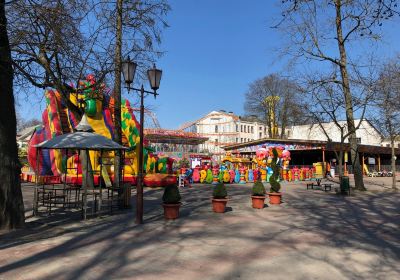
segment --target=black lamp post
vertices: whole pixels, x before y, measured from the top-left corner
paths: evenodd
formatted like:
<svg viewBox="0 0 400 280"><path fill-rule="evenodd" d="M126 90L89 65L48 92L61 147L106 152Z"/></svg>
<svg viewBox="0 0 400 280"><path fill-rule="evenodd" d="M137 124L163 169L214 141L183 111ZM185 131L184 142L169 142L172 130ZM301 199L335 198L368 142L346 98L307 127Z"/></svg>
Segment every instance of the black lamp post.
<svg viewBox="0 0 400 280"><path fill-rule="evenodd" d="M151 94L156 98L158 94L157 91L159 87L162 74L162 71L156 68L155 64L153 64L153 68L148 70L147 74L150 84L150 86L153 91L144 90L143 83L140 89L132 87L131 86L134 80L135 70L136 72L137 64L129 59L129 55L127 61L122 62L122 72L127 89L136 91L140 93L140 127L139 158L137 189L136 216L136 224L143 224L143 180L144 176L143 163L144 130L144 100L145 94Z"/></svg>

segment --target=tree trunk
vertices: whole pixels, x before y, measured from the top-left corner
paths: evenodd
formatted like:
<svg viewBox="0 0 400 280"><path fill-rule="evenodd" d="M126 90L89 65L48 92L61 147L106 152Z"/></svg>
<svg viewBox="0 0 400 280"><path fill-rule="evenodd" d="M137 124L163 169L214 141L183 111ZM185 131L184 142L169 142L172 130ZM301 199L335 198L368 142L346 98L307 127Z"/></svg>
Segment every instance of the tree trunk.
<svg viewBox="0 0 400 280"><path fill-rule="evenodd" d="M0 103L3 109L0 115L0 208L0 229L12 229L19 228L24 226L24 206L22 196L20 180L20 172L21 167L18 158L18 149L16 141L16 117L14 104L13 87L13 73L11 55L7 30L7 22L5 12L5 0L0 0Z"/></svg>
<svg viewBox="0 0 400 280"><path fill-rule="evenodd" d="M269 108L267 111L267 122L268 132L268 136L269 138L273 138L272 128L271 119L271 115L270 115L271 113Z"/></svg>
<svg viewBox="0 0 400 280"><path fill-rule="evenodd" d="M114 117L115 139L114 139L117 143L122 144L121 119L121 76L122 38L122 10L123 0L117 0L116 33L116 46L114 62L115 66L114 89L114 102L115 106L114 111ZM119 188L120 183L121 179L121 151L115 151L114 168L114 184L116 188Z"/></svg>
<svg viewBox="0 0 400 280"><path fill-rule="evenodd" d="M396 182L396 160L394 139L395 140L393 136L391 138L391 169L393 174L392 181L392 187L395 191L397 189Z"/></svg>
<svg viewBox="0 0 400 280"><path fill-rule="evenodd" d="M338 174L340 179L344 174L343 169L343 152L342 147L339 152L338 161Z"/></svg>
<svg viewBox="0 0 400 280"><path fill-rule="evenodd" d="M284 139L285 135L286 126L287 122L287 116L288 112L287 99L289 97L285 96L284 98L285 98L282 108L281 113L281 128L280 139Z"/></svg>
<svg viewBox="0 0 400 280"><path fill-rule="evenodd" d="M337 39L340 56L340 61L339 65L341 74L343 91L345 103L347 124L348 128L352 162L353 170L354 173L355 189L364 191L366 190L364 186L362 170L361 168L358 149L358 145L356 135L356 131L354 122L353 109L352 98L347 68L347 56L345 47L344 42L342 30L341 11L341 0L336 0L335 4L336 10L336 23Z"/></svg>

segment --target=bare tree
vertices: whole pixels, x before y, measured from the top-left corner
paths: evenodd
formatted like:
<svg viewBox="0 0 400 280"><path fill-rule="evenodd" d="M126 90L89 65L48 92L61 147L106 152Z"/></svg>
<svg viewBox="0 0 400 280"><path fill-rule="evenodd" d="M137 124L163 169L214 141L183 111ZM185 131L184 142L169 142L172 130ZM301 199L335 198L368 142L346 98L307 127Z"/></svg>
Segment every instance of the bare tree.
<svg viewBox="0 0 400 280"><path fill-rule="evenodd" d="M356 0L352 1L334 0L282 0L283 18L278 25L289 38L290 44L286 50L292 56L325 63L338 67L340 74L340 78L332 77L331 82L341 85L342 100L345 105L345 111L349 135L352 163L354 171L355 188L359 190L365 190L359 156L354 119L354 102L352 85L350 81L350 67L353 63L349 59L348 49L357 39L364 38L372 40L379 38L378 34L374 32L377 25L381 25L383 21L399 13L395 9L397 5L397 0Z"/></svg>
<svg viewBox="0 0 400 280"><path fill-rule="evenodd" d="M270 138L284 138L286 129L290 125L304 122L305 112L304 108L302 105L301 91L299 86L294 81L281 77L276 74L271 74L255 81L249 85L249 89L245 95L245 101L244 108L247 115L255 115L266 123L268 128L268 134Z"/></svg>
<svg viewBox="0 0 400 280"><path fill-rule="evenodd" d="M393 175L392 188L396 190L396 164L395 141L400 135L400 65L398 61L395 61L384 65L376 84L375 106L376 108L374 120L378 127L383 131L384 135L390 139L391 147L391 167Z"/></svg>
<svg viewBox="0 0 400 280"><path fill-rule="evenodd" d="M113 94L115 103L114 118L115 141L122 144L121 121L121 67L123 52L126 56L131 55L135 61L140 66L147 66L162 54L155 48L161 41L161 32L163 28L167 26L164 17L169 10L169 5L163 0L128 1L118 0L116 1L104 1L97 5L93 5L97 22L94 26L94 30L102 37L107 37L116 38L107 41L105 45L102 41L97 42L96 45L105 60L109 60L114 69L114 92ZM121 157L120 152L117 152L114 160L115 180L118 187L120 179L120 173ZM144 67L139 67L139 79L143 77L140 71L144 72Z"/></svg>
<svg viewBox="0 0 400 280"><path fill-rule="evenodd" d="M112 13L116 11L114 1L66 0L21 0L5 2L0 0L1 19L0 26L1 69L0 74L1 88L0 92L4 92L2 105L8 108L7 112L1 115L1 125L2 130L0 151L4 151L3 161L0 170L2 180L0 200L2 227L17 227L23 224L23 208L22 197L20 188L16 140L16 123L13 93L13 77L14 84L19 90L33 87L44 89L49 87L54 88L61 94L62 101L79 120L84 110L70 101L70 94L84 89L78 89L78 82L89 73L94 73L98 82L89 86L96 89L114 70L114 53L116 41L113 27L110 37L110 26L114 27L109 18L103 16L108 14L106 9L102 9L102 21L94 21L99 23L92 25L93 21L98 15L98 7L103 8L113 6ZM126 27L130 27L132 31L126 42L130 40L135 43L126 53L132 54L140 62L146 61L150 63L152 56L162 54L154 48L161 39L160 21L162 26L166 25L163 17L170 8L164 0L146 1L125 1L126 12L123 18ZM6 13L8 20L8 27L6 23Z"/></svg>
<svg viewBox="0 0 400 280"><path fill-rule="evenodd" d="M351 133L346 122L341 121L342 117L345 116L345 112L346 108L342 101L341 97L342 95L340 85L328 82L326 78L318 76L316 79L308 78L308 85L304 93L306 97L309 96L307 109L314 123L310 125L310 129L313 129L316 124L319 127L327 139L328 144L334 144L334 140L333 137L337 137L336 131L339 131L339 136L340 140L338 150L334 150L335 155L338 160L339 177L343 176L343 157L345 149L345 144ZM359 113L360 117L360 121L356 124L355 129L358 130L364 121L364 117L371 95L370 91L366 89L367 95L362 99L357 99L357 102L355 102L354 111Z"/></svg>
<svg viewBox="0 0 400 280"><path fill-rule="evenodd" d="M21 189L20 178L20 163L18 159L18 150L16 140L16 116L14 104L13 85L13 74L11 52L9 44L7 20L5 10L6 0L0 0L0 103L4 109L0 115L0 183L0 229L15 229L23 226L25 221L24 212L24 208Z"/></svg>
<svg viewBox="0 0 400 280"><path fill-rule="evenodd" d="M40 125L42 124L42 121L38 119L34 118L29 120L19 119L17 116L17 132L19 132L24 129L27 128Z"/></svg>
<svg viewBox="0 0 400 280"><path fill-rule="evenodd" d="M20 1L12 1L7 10L11 22L9 32L13 35L10 43L15 73L15 84L19 89L35 87L43 89L51 87L56 89L61 95L63 101L79 120L82 114L82 109L70 101L70 94L76 91L78 83L90 70L103 78L109 69L95 59L93 45L96 39L92 36L86 36L82 30L82 26L87 9L87 1L81 0L24 0Z"/></svg>
<svg viewBox="0 0 400 280"><path fill-rule="evenodd" d="M50 87L55 89L60 93L64 104L80 119L83 110L71 102L69 98L70 94L76 92L80 80L84 79L87 74L94 74L97 81L92 87L96 88L105 81L114 82L116 42L116 2L111 0L105 1L77 0L23 0L19 1L11 1L7 8L10 25L8 33L12 34L10 43L15 74L15 85L20 89L26 88L30 92L32 86L42 89ZM166 24L164 18L169 8L164 0L144 0L142 1L121 1L123 16L122 20L124 36L121 48L126 55L130 54L141 66L151 64L155 57L162 54L156 49L161 40L161 31Z"/></svg>

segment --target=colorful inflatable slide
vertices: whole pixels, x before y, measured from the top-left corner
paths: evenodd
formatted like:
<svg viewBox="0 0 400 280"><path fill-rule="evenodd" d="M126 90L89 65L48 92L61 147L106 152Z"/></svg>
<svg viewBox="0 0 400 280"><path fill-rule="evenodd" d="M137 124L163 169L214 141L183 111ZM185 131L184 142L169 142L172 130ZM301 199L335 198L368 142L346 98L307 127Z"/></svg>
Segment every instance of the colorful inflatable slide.
<svg viewBox="0 0 400 280"><path fill-rule="evenodd" d="M78 124L78 118L67 108L58 92L53 90L45 91L46 107L42 115L43 126L36 130L28 146L28 161L33 170L37 170L37 163L39 167L39 175L59 177L69 183L82 184L82 173L79 158L75 151L69 151L67 156L66 151L54 150L40 150L37 157L37 152L34 146L44 141L66 133L71 133ZM95 90L93 86L96 82L93 76L89 75L85 81L79 82L80 94L71 93L68 100L84 110L89 122L95 133L102 135L110 139L114 139L114 100L104 85ZM123 145L129 148L125 155L125 160L123 173L125 182L135 183L138 172L139 134L140 125L137 121L128 100L123 100L121 106L121 122L123 138ZM144 170L149 174L162 173L156 177L150 175L145 181L150 185L162 185L172 171L172 164L169 159L159 158L152 154L150 148L146 147L144 152L145 158ZM114 152L101 152L90 151L90 159L92 167L95 172L94 178L95 184L99 184L100 174L106 185L110 186L114 178L114 170L113 166L114 158ZM172 182L175 178L168 178L167 182Z"/></svg>

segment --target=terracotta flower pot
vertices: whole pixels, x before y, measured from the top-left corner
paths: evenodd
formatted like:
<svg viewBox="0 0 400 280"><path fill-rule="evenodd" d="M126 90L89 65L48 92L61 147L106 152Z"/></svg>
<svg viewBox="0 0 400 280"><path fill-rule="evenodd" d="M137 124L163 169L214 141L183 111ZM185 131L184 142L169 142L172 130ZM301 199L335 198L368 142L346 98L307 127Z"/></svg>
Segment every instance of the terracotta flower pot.
<svg viewBox="0 0 400 280"><path fill-rule="evenodd" d="M256 209L263 209L264 207L264 203L266 196L251 196L252 200L252 207Z"/></svg>
<svg viewBox="0 0 400 280"><path fill-rule="evenodd" d="M212 201L213 211L217 213L224 213L225 211L226 205L228 201L228 199L217 199L213 198Z"/></svg>
<svg viewBox="0 0 400 280"><path fill-rule="evenodd" d="M282 193L278 192L279 193L268 193L270 202L270 204L281 204L281 201Z"/></svg>
<svg viewBox="0 0 400 280"><path fill-rule="evenodd" d="M164 215L165 219L177 219L179 216L179 209L181 205L181 203L173 204L167 204L163 203L164 211Z"/></svg>

